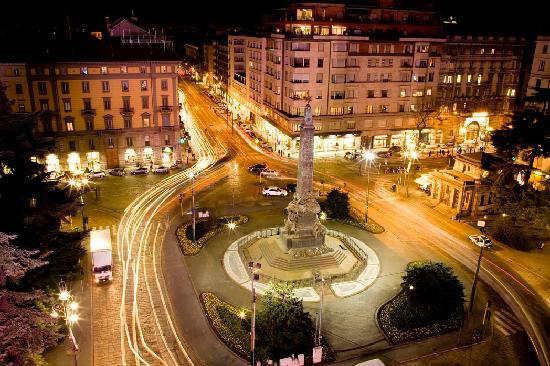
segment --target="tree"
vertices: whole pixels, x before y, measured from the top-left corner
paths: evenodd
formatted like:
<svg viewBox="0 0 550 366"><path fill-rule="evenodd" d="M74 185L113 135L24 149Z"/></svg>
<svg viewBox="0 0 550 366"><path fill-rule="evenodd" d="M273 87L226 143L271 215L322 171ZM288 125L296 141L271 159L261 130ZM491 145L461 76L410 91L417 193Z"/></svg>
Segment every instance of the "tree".
<svg viewBox="0 0 550 366"><path fill-rule="evenodd" d="M425 314L430 314L437 320L447 319L452 314L462 309L464 298L464 286L453 272L452 268L443 263L428 261L417 261L407 264L406 271L401 285L410 303L420 310Z"/></svg>
<svg viewBox="0 0 550 366"><path fill-rule="evenodd" d="M289 357L291 354L310 353L314 343L314 327L311 319L308 313L304 312L302 301L294 296L292 285L285 283L273 284L268 292L262 297L260 310L257 317L257 340L256 347L258 359L279 359L285 357Z"/></svg>
<svg viewBox="0 0 550 366"><path fill-rule="evenodd" d="M548 112L548 107L550 103L550 88L532 87L531 89L535 90L535 95L525 97L525 101L531 106L536 107L536 105L541 105L540 112L544 114Z"/></svg>
<svg viewBox="0 0 550 366"><path fill-rule="evenodd" d="M424 96L414 110L415 118L415 128L418 132L418 142L424 142L420 140L422 136L421 134L423 130L429 127L430 122L432 122L434 118L438 118L441 112L435 108L435 104L434 100L430 97Z"/></svg>
<svg viewBox="0 0 550 366"><path fill-rule="evenodd" d="M523 111L518 111L514 113L510 122L506 123L502 129L494 131L492 135L493 144L499 154L511 161L521 154L523 159L528 163L525 173L525 182L524 187L527 187L533 168L534 163L536 158L541 157L545 158L550 156L550 124L549 115L535 110L527 109Z"/></svg>
<svg viewBox="0 0 550 366"><path fill-rule="evenodd" d="M346 219L350 217L349 197L347 193L339 191L338 189L332 189L327 195L325 206L329 217L337 219Z"/></svg>
<svg viewBox="0 0 550 366"><path fill-rule="evenodd" d="M0 328L2 336L0 338L0 365L22 365L33 364L31 359L48 348L55 345L62 336L56 321L45 311L50 298L41 291L21 292L12 290L7 287L8 283L16 286L29 270L43 266L47 263L39 258L34 258L37 253L16 248L10 243L16 236L0 233Z"/></svg>

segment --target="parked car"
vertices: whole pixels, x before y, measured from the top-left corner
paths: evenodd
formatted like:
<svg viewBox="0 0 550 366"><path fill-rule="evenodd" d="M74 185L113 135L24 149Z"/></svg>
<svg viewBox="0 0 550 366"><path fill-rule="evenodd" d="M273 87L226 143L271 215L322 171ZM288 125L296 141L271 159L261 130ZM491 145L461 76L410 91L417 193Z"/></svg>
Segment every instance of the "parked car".
<svg viewBox="0 0 550 366"><path fill-rule="evenodd" d="M114 168L108 173L111 175L118 176L122 176L126 175L126 172L124 168Z"/></svg>
<svg viewBox="0 0 550 366"><path fill-rule="evenodd" d="M265 164L256 164L251 166L247 169L251 172L259 172L263 171L267 169L267 165Z"/></svg>
<svg viewBox="0 0 550 366"><path fill-rule="evenodd" d="M271 169L266 169L262 171L261 172L262 176L263 176L267 178L278 177L279 175L280 174L276 171Z"/></svg>
<svg viewBox="0 0 550 366"><path fill-rule="evenodd" d="M473 243L480 247L489 248L491 248L493 245L492 241L486 236L484 235L470 235L469 238Z"/></svg>
<svg viewBox="0 0 550 366"><path fill-rule="evenodd" d="M162 174L167 173L169 172L169 168L164 166L159 166L153 170L153 173Z"/></svg>
<svg viewBox="0 0 550 366"><path fill-rule="evenodd" d="M87 177L92 179L95 178L102 178L106 176L105 172L103 171L96 171L94 172L90 172L86 174Z"/></svg>
<svg viewBox="0 0 550 366"><path fill-rule="evenodd" d="M284 189L275 186L271 186L263 189L262 194L265 196L286 196L288 195L288 191Z"/></svg>
<svg viewBox="0 0 550 366"><path fill-rule="evenodd" d="M389 151L377 151L379 152L375 152L376 156L380 158L387 158L391 157L392 153Z"/></svg>
<svg viewBox="0 0 550 366"><path fill-rule="evenodd" d="M286 190L290 192L296 192L297 187L297 183L290 183L286 185Z"/></svg>
<svg viewBox="0 0 550 366"><path fill-rule="evenodd" d="M145 167L141 167L136 169L131 172L132 175L144 174L148 174L148 169Z"/></svg>
<svg viewBox="0 0 550 366"><path fill-rule="evenodd" d="M48 181L58 181L66 176L65 172L62 172L52 171L47 174L46 179Z"/></svg>
<svg viewBox="0 0 550 366"><path fill-rule="evenodd" d="M389 148L389 152L396 154L394 153L399 153L403 150L401 146L392 146Z"/></svg>

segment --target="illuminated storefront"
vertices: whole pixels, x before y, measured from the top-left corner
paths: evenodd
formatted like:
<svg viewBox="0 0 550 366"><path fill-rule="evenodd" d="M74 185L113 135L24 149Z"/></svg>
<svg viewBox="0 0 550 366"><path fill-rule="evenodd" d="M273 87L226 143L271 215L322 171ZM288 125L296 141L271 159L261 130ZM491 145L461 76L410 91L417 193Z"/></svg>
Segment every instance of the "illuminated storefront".
<svg viewBox="0 0 550 366"><path fill-rule="evenodd" d="M55 154L50 154L46 156L46 171L49 172L57 172L61 171L60 162L58 156Z"/></svg>
<svg viewBox="0 0 550 366"><path fill-rule="evenodd" d="M95 152L89 152L86 154L87 160L88 165L87 166L88 169L93 172L101 170L100 161L100 156L99 152L93 151Z"/></svg>
<svg viewBox="0 0 550 366"><path fill-rule="evenodd" d="M134 164L136 161L136 152L131 148L130 148L126 150L124 154L124 160L126 164Z"/></svg>
<svg viewBox="0 0 550 366"><path fill-rule="evenodd" d="M165 165L170 165L172 162L173 149L174 148L166 146L168 147L164 147L162 151L162 163Z"/></svg>
<svg viewBox="0 0 550 366"><path fill-rule="evenodd" d="M490 122L489 117L487 112L477 112L472 114L472 116L465 119L463 126L460 130L460 133L463 138L465 143L473 144L477 144L481 141L485 140L486 136L492 129L489 125Z"/></svg>
<svg viewBox="0 0 550 366"><path fill-rule="evenodd" d="M145 164L150 164L154 162L154 153L152 148L150 147L145 147L143 150L143 160Z"/></svg>
<svg viewBox="0 0 550 366"><path fill-rule="evenodd" d="M378 135L373 137L373 141L372 148L374 149L379 148L383 148L387 147L387 143L388 137L387 135Z"/></svg>
<svg viewBox="0 0 550 366"><path fill-rule="evenodd" d="M81 172L81 168L80 157L79 153L75 152L72 152L68 154L67 162L68 164L68 170L72 173L77 173Z"/></svg>

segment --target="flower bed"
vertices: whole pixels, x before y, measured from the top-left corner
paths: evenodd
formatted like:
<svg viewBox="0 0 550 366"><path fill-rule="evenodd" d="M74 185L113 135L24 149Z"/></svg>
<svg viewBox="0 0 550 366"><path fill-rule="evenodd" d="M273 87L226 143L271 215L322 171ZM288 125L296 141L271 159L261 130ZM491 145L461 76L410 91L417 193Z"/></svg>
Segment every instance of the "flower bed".
<svg viewBox="0 0 550 366"><path fill-rule="evenodd" d="M399 319L407 318L395 312L410 311L415 311L408 302L405 294L402 292L396 296L380 308L377 315L379 325L389 340L393 344L397 344L420 339L456 330L460 327L462 320L462 315L460 310L453 314L446 320L432 323L427 325L413 328L409 328L404 324L399 324Z"/></svg>
<svg viewBox="0 0 550 366"><path fill-rule="evenodd" d="M370 218L368 224L363 221L358 220L354 218L349 218L351 219L331 219L332 221L357 227L372 233L377 234L383 233L385 231L384 227L383 227Z"/></svg>
<svg viewBox="0 0 550 366"><path fill-rule="evenodd" d="M190 256L198 254L207 241L219 232L226 228L226 224L230 222L234 223L238 226L248 222L248 217L244 215L232 215L228 216L222 216L210 223L210 227L200 236L196 238L195 243L189 238L186 232L193 222L188 222L181 225L176 229L176 236L180 247L184 255ZM208 223L209 219L200 219L196 221L196 226L199 224Z"/></svg>
<svg viewBox="0 0 550 366"><path fill-rule="evenodd" d="M243 358L248 359L250 350L250 341L249 334L243 326L242 322L249 324L248 318L243 319L239 316L243 314L241 309L223 301L213 293L209 292L200 293L201 302L206 313L211 326L220 339L233 351Z"/></svg>

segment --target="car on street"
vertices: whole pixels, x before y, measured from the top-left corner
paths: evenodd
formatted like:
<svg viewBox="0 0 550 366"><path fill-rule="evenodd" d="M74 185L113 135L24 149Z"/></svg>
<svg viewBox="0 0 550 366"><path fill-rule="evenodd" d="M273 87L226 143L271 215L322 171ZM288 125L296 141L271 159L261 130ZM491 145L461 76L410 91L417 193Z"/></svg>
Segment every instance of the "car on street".
<svg viewBox="0 0 550 366"><path fill-rule="evenodd" d="M251 166L247 169L251 172L258 172L258 173L267 169L267 165L265 164L256 164Z"/></svg>
<svg viewBox="0 0 550 366"><path fill-rule="evenodd" d="M375 153L377 157L382 158L387 158L391 157L392 153L389 151L379 151Z"/></svg>
<svg viewBox="0 0 550 366"><path fill-rule="evenodd" d="M262 194L265 196L286 196L288 195L288 191L284 189L275 186L271 186L263 189Z"/></svg>
<svg viewBox="0 0 550 366"><path fill-rule="evenodd" d="M492 241L486 236L484 235L470 235L469 238L473 243L480 247L489 248L491 248L493 245Z"/></svg>
<svg viewBox="0 0 550 366"><path fill-rule="evenodd" d="M89 175L90 178L104 178L106 175L104 171L96 171L94 172L90 172Z"/></svg>
<svg viewBox="0 0 550 366"><path fill-rule="evenodd" d="M145 167L141 167L136 169L131 172L132 175L147 174L148 174L148 169Z"/></svg>
<svg viewBox="0 0 550 366"><path fill-rule="evenodd" d="M278 175L280 174L276 171L271 169L266 169L262 171L261 172L262 176L263 176L267 178L271 178L280 176Z"/></svg>
<svg viewBox="0 0 550 366"><path fill-rule="evenodd" d="M389 152L393 153L394 154L402 152L402 147L400 146L392 146L389 148Z"/></svg>
<svg viewBox="0 0 550 366"><path fill-rule="evenodd" d="M124 168L114 168L108 173L111 175L118 176L122 176L126 175L126 172Z"/></svg>
<svg viewBox="0 0 550 366"><path fill-rule="evenodd" d="M160 166L153 169L153 173L160 174L168 173L169 172L169 168L164 166Z"/></svg>
<svg viewBox="0 0 550 366"><path fill-rule="evenodd" d="M286 190L290 192L296 192L297 187L297 183L290 183L286 185Z"/></svg>

